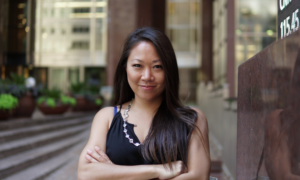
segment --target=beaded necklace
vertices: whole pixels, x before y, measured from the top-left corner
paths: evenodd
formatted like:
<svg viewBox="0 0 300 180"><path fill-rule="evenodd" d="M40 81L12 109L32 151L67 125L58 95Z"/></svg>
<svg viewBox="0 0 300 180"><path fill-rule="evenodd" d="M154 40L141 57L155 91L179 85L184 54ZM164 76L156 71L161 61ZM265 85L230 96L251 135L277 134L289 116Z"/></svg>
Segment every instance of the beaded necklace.
<svg viewBox="0 0 300 180"><path fill-rule="evenodd" d="M128 132L126 126L127 128L127 123L125 122L129 121L127 119L129 115L128 114L129 111L132 103L132 101L131 101L126 109L125 108L123 122L124 122L123 125L124 129L123 132L125 133L125 137L129 140L130 143L136 146L140 146L140 143L136 142L135 144L133 141L133 139L131 139L128 133L126 132Z"/></svg>

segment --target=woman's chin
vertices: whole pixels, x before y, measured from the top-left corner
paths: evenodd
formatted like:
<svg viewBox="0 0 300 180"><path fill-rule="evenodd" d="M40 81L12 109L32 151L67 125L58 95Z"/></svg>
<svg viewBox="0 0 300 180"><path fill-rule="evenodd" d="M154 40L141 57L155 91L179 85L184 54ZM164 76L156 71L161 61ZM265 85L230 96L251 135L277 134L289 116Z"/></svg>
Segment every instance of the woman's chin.
<svg viewBox="0 0 300 180"><path fill-rule="evenodd" d="M144 101L149 101L147 102L155 101L161 99L161 96L150 95L148 94L144 94L142 95L136 95L138 98Z"/></svg>

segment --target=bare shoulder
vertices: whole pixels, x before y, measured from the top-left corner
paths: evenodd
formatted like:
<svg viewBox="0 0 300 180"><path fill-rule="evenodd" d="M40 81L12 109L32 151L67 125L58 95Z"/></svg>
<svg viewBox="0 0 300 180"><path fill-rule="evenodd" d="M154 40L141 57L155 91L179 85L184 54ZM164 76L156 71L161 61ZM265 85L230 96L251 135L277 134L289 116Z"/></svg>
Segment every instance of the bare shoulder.
<svg viewBox="0 0 300 180"><path fill-rule="evenodd" d="M114 108L112 107L105 107L98 111L95 116L91 127L90 137L85 149L93 149L95 145L96 146L100 147L101 149L105 150L106 138L107 133L109 129L109 124L114 114Z"/></svg>
<svg viewBox="0 0 300 180"><path fill-rule="evenodd" d="M114 107L106 107L104 108L103 108L97 112L95 116L93 121L93 125L96 124L98 125L100 123L103 125L101 126L106 125L108 128L113 118L114 114Z"/></svg>
<svg viewBox="0 0 300 180"><path fill-rule="evenodd" d="M203 112L197 108L192 107L192 109L196 111L198 116L197 119L196 124L201 131L204 132L208 132L208 124L207 119Z"/></svg>

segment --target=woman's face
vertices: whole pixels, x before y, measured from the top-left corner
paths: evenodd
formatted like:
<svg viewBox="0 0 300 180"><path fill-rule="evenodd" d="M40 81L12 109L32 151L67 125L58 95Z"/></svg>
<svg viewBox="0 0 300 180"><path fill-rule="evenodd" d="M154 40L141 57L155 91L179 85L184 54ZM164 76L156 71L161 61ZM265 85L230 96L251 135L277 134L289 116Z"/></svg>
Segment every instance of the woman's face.
<svg viewBox="0 0 300 180"><path fill-rule="evenodd" d="M163 92L165 88L165 80L164 71L162 68L162 64L159 55L158 55L154 46L151 42L143 41L133 47L129 55L126 68L127 74L128 82L136 97L149 101L157 98L161 98Z"/></svg>

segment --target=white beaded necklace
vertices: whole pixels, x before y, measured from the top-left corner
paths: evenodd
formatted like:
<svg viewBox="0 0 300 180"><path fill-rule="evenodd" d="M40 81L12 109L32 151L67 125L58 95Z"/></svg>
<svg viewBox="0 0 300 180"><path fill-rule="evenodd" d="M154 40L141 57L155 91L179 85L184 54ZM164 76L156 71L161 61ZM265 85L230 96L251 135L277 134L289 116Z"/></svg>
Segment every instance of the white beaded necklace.
<svg viewBox="0 0 300 180"><path fill-rule="evenodd" d="M127 119L129 115L128 114L129 111L132 103L132 101L131 101L128 106L126 110L125 108L124 114L124 118L123 119L124 123L123 125L124 129L123 132L125 133L125 137L129 140L130 143L136 146L140 146L140 143L136 142L135 144L133 141L133 139L131 139L128 133L126 132L128 132L126 128L127 124L126 121L127 123Z"/></svg>

